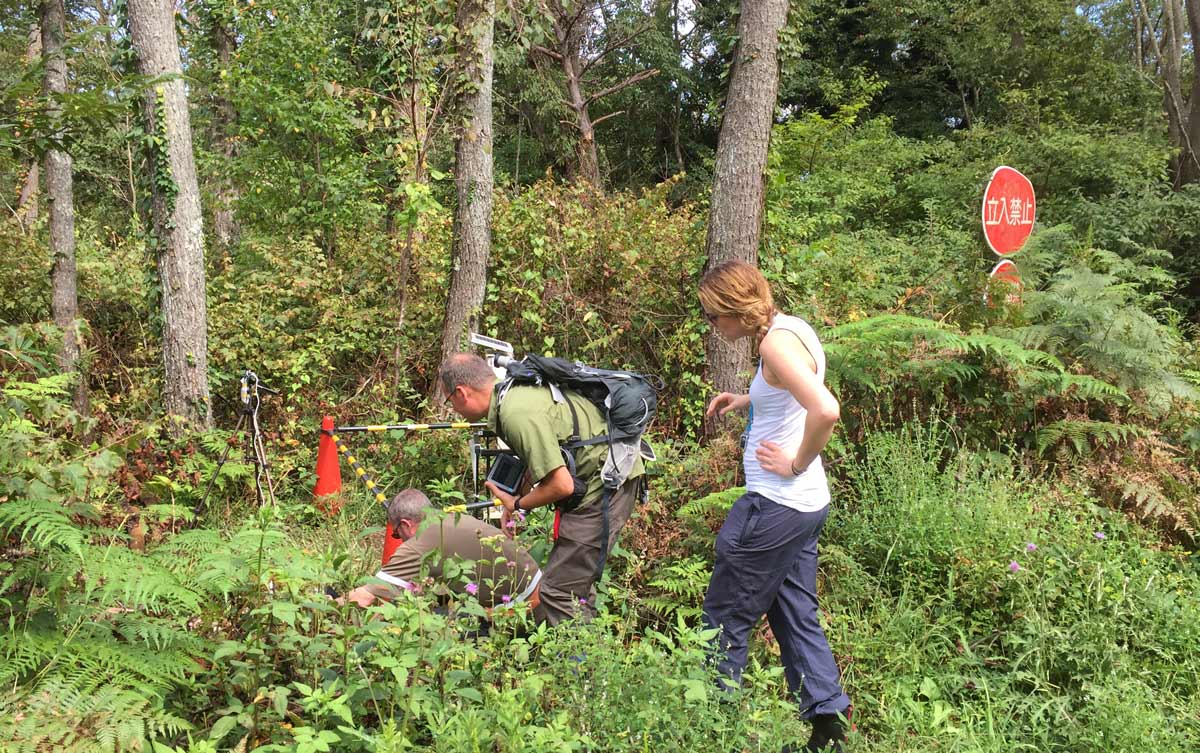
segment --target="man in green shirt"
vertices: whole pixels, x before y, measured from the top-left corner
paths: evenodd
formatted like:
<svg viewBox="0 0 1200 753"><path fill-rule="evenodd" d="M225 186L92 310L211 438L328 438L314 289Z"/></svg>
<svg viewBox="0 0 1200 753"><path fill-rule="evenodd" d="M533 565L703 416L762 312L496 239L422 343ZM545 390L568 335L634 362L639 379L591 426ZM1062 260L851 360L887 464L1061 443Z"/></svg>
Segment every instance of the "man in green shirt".
<svg viewBox="0 0 1200 753"><path fill-rule="evenodd" d="M513 496L488 484L489 491L503 502L502 527L507 533L513 513L559 504L574 495L575 484L560 445L574 432L573 407L580 437L585 440L605 435L608 427L598 408L586 398L567 389L557 395L546 386L512 385L500 396L496 377L484 359L470 353L455 353L442 362L439 372L440 386L456 412L471 422L486 419L490 430L497 434L526 465L532 486ZM575 474L587 487L580 504L567 512L557 507L553 546L546 561L540 586L540 605L533 610L537 619L553 624L577 616L588 618L595 616L595 588L600 558L612 550L642 488L644 469L639 458L625 483L611 495L608 506L608 540L602 542L604 526L602 471L608 448L604 442L575 450Z"/></svg>
<svg viewBox="0 0 1200 753"><path fill-rule="evenodd" d="M536 606L541 573L531 556L495 527L464 514L443 514L432 506L425 494L413 488L399 492L388 504L388 517L395 535L402 541L384 566L373 576L378 582L355 588L347 597L364 608L379 599L391 600L404 590L418 590L428 585L444 594L470 594L488 609L499 604L527 602Z"/></svg>

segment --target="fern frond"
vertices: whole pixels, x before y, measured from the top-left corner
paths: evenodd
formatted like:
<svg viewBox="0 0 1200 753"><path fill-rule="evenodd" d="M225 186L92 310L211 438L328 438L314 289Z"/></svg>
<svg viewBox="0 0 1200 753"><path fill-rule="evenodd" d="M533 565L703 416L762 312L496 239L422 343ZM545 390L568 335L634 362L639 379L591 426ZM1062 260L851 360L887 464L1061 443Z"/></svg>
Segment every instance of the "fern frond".
<svg viewBox="0 0 1200 753"><path fill-rule="evenodd" d="M194 520L195 516L192 510L184 505L174 504L151 504L140 508L140 513L143 517L162 522L178 520L189 522Z"/></svg>
<svg viewBox="0 0 1200 753"><path fill-rule="evenodd" d="M668 565L660 570L648 585L659 592L646 597L645 604L664 618L675 614L690 618L701 613L701 603L711 575L711 568L705 559L698 557L693 557Z"/></svg>
<svg viewBox="0 0 1200 753"><path fill-rule="evenodd" d="M1014 339L994 334L973 333L966 338L969 349L992 358L1001 364L1010 368L1021 367L1061 370L1065 367L1058 358L1042 350L1026 347Z"/></svg>
<svg viewBox="0 0 1200 753"><path fill-rule="evenodd" d="M156 651L175 650L181 651L190 655L202 653L204 644L197 636L175 625L131 612L114 619L114 630L131 644L141 644L148 648Z"/></svg>
<svg viewBox="0 0 1200 753"><path fill-rule="evenodd" d="M725 515L740 496L745 493L744 487L735 487L713 493L687 503L680 507L677 512L677 516L686 519L701 520L716 515Z"/></svg>
<svg viewBox="0 0 1200 753"><path fill-rule="evenodd" d="M0 636L0 655L6 659L6 665L0 672L0 677L6 682L29 681L33 676L53 677L79 688L115 683L136 688L146 694L159 694L182 682L196 666L187 652L175 650L165 650L123 643L116 640L110 627L96 621L71 638L53 630L29 630Z"/></svg>
<svg viewBox="0 0 1200 753"><path fill-rule="evenodd" d="M113 605L153 611L172 610L190 612L196 611L203 600L201 594L182 582L176 575L151 558L123 547L109 547L87 558L84 571L91 598L104 605Z"/></svg>
<svg viewBox="0 0 1200 753"><path fill-rule="evenodd" d="M1044 453L1047 449L1063 444L1069 444L1077 455L1085 455L1097 449L1126 443L1135 438L1148 436L1149 431L1143 427L1127 424L1077 419L1064 419L1047 425L1038 430L1036 436L1036 444L1039 452Z"/></svg>
<svg viewBox="0 0 1200 753"><path fill-rule="evenodd" d="M43 401L49 398L60 398L68 395L76 375L68 372L41 377L32 382L13 381L8 383L0 390L0 394L21 404Z"/></svg>
<svg viewBox="0 0 1200 753"><path fill-rule="evenodd" d="M1190 523L1186 514L1175 505L1157 486L1143 482L1137 479L1120 479L1119 484L1122 501L1133 508L1142 519L1153 521L1165 526L1173 532L1186 534L1194 543L1197 539L1197 531Z"/></svg>
<svg viewBox="0 0 1200 753"><path fill-rule="evenodd" d="M1056 375L1055 389L1059 394L1086 400L1099 400L1112 399L1121 402L1128 402L1129 396L1125 391L1116 386L1092 376L1063 372Z"/></svg>
<svg viewBox="0 0 1200 753"><path fill-rule="evenodd" d="M17 533L22 540L41 550L58 547L81 557L85 538L84 534L72 520L61 505L49 501L28 499L15 499L0 506L0 530L7 534Z"/></svg>
<svg viewBox="0 0 1200 753"><path fill-rule="evenodd" d="M136 689L118 686L80 687L53 678L29 693L10 693L0 698L0 737L10 741L7 751L37 753L49 750L77 753L120 753L145 751L151 738L177 735L191 728L188 722L163 710L160 699L139 693Z"/></svg>

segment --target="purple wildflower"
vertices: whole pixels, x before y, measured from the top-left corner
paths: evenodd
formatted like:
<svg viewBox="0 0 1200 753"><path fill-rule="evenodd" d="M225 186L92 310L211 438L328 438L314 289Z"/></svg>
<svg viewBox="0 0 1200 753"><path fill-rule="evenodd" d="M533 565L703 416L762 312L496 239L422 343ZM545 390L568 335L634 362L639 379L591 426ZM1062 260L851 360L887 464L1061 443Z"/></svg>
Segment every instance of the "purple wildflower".
<svg viewBox="0 0 1200 753"><path fill-rule="evenodd" d="M1026 552L1031 553L1037 551L1038 547L1034 542L1028 542L1025 547Z"/></svg>
<svg viewBox="0 0 1200 753"><path fill-rule="evenodd" d="M1095 539L1101 541L1106 539L1105 533L1101 531L1096 531L1093 535Z"/></svg>
<svg viewBox="0 0 1200 753"><path fill-rule="evenodd" d="M583 606L587 606L588 602L586 598L580 598L579 600L579 604Z"/></svg>
<svg viewBox="0 0 1200 753"><path fill-rule="evenodd" d="M512 599L511 595L506 594L501 597L502 602L506 604L510 603Z"/></svg>
<svg viewBox="0 0 1200 753"><path fill-rule="evenodd" d="M1014 573L1018 572L1022 569L1020 565L1015 561L1011 561L1008 567L1009 570Z"/></svg>
<svg viewBox="0 0 1200 753"><path fill-rule="evenodd" d="M477 583L471 582L465 586L466 592L472 595L476 595L478 593L479 587Z"/></svg>

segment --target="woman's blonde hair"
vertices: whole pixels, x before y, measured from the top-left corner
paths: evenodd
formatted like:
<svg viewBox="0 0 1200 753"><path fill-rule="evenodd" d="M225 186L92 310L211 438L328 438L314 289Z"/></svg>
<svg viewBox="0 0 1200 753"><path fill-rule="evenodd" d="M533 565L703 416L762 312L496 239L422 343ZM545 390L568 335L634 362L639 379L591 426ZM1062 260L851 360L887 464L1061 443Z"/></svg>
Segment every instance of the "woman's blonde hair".
<svg viewBox="0 0 1200 753"><path fill-rule="evenodd" d="M700 301L707 314L736 317L744 327L755 330L759 342L766 335L773 317L777 312L768 282L757 268L743 261L732 260L721 263L707 272L700 283L699 292Z"/></svg>

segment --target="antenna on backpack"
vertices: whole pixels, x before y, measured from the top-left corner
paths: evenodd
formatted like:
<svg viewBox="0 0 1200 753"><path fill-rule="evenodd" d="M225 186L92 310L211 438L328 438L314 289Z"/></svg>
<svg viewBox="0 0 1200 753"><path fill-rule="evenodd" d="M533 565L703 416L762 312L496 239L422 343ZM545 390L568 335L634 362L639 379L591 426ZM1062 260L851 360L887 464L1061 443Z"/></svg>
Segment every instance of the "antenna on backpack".
<svg viewBox="0 0 1200 753"><path fill-rule="evenodd" d="M470 336L470 343L479 346L490 352L486 359L498 378L503 379L507 374L505 365L514 358L514 349L512 343L472 332Z"/></svg>
<svg viewBox="0 0 1200 753"><path fill-rule="evenodd" d="M511 343L476 333L472 332L470 335L470 343L476 345L480 346L487 350L497 353L501 353L513 358L514 353L514 349Z"/></svg>

